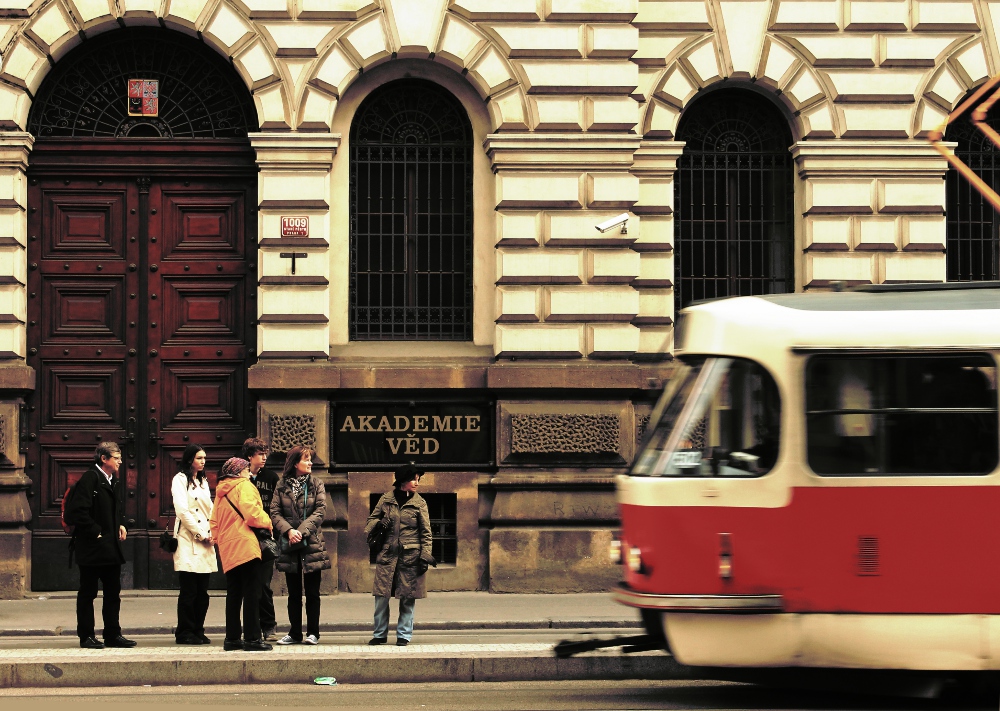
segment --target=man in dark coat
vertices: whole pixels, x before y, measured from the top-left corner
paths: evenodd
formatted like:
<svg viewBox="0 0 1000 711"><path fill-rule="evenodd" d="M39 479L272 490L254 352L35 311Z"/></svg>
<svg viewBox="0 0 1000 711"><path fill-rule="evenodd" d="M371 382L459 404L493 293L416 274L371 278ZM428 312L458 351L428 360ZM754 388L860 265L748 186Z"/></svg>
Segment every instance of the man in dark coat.
<svg viewBox="0 0 1000 711"><path fill-rule="evenodd" d="M101 442L95 450L95 463L85 471L74 488L66 509L66 521L75 527L73 538L75 555L80 572L80 586L77 598L77 631L81 648L100 649L107 647L130 648L136 646L136 642L123 637L119 623L121 580L121 570L125 560L122 544L126 538L120 481L117 475L122 459L118 445L112 442ZM97 597L99 581L103 586L103 643L95 638L94 601Z"/></svg>
<svg viewBox="0 0 1000 711"><path fill-rule="evenodd" d="M270 448L261 438L245 439L240 457L250 462L250 481L258 488L264 512L268 512L275 489L279 479L278 475L264 467ZM262 583L262 592L259 603L260 622L264 641L274 641L278 638L275 633L277 623L271 586L274 570L275 561L271 560L261 565Z"/></svg>

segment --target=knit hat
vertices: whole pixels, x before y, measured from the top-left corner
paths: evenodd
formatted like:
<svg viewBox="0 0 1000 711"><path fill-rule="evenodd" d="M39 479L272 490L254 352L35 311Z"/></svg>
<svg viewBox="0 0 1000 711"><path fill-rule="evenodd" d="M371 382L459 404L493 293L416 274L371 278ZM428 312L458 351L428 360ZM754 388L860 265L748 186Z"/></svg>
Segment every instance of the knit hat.
<svg viewBox="0 0 1000 711"><path fill-rule="evenodd" d="M227 460L223 465L220 471L219 480L237 477L242 473L242 471L249 468L249 462L243 458L234 457Z"/></svg>
<svg viewBox="0 0 1000 711"><path fill-rule="evenodd" d="M421 473L416 467L411 464L406 464L396 469L394 473L394 487L398 488L402 485L419 477Z"/></svg>

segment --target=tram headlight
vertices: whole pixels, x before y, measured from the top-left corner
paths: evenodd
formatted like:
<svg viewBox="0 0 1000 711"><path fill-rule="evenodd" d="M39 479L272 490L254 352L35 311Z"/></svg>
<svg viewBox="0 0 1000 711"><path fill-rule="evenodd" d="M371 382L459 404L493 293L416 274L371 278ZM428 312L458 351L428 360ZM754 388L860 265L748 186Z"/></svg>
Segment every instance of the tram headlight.
<svg viewBox="0 0 1000 711"><path fill-rule="evenodd" d="M609 557L611 564L618 565L622 563L622 541L615 539L610 542L609 547Z"/></svg>
<svg viewBox="0 0 1000 711"><path fill-rule="evenodd" d="M632 573L639 574L643 569L643 564L641 555L641 551L638 547L628 546L627 551L626 562L629 569Z"/></svg>

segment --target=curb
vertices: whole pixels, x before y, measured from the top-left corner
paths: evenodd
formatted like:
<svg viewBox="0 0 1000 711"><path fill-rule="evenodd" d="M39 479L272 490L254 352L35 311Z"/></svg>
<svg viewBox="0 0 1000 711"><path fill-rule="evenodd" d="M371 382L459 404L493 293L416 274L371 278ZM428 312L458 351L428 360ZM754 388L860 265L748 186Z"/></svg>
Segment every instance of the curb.
<svg viewBox="0 0 1000 711"><path fill-rule="evenodd" d="M421 622L419 626L421 630L434 631L548 629L630 629L643 627L640 620L546 620L524 621L435 621ZM0 629L0 638L11 637L31 637L76 636L75 626L46 629ZM344 622L342 623L320 623L320 632L371 632L372 622ZM125 627L126 636L169 635L174 633L174 626L169 625L137 628ZM225 634L225 625L206 625L206 634Z"/></svg>
<svg viewBox="0 0 1000 711"><path fill-rule="evenodd" d="M221 655L179 659L92 660L80 659L52 662L0 662L0 688L34 688L191 685L309 683L318 676L334 676L342 684L430 682L521 681L643 679L659 680L691 678L692 671L664 653L629 656L587 656L559 659L550 654L543 655L503 656L443 655L423 656L416 654L375 657L308 657L267 659L258 654L233 652L224 657L226 663L219 665Z"/></svg>

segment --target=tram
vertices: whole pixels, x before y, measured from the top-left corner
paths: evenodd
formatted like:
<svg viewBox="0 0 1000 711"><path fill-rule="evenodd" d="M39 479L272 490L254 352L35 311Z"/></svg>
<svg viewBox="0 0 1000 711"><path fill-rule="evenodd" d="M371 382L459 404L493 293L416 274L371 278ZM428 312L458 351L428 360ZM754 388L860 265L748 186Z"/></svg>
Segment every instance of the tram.
<svg viewBox="0 0 1000 711"><path fill-rule="evenodd" d="M657 635L681 664L720 668L784 668L983 671L1000 669L1000 432L996 365L1000 356L1000 282L971 284L878 285L845 291L729 298L693 305L681 311L674 350L679 367L656 406L634 466L616 481L621 520L620 553L624 577L615 594L618 602L641 609L649 633Z"/></svg>

